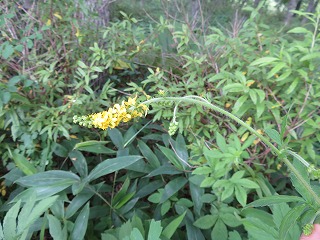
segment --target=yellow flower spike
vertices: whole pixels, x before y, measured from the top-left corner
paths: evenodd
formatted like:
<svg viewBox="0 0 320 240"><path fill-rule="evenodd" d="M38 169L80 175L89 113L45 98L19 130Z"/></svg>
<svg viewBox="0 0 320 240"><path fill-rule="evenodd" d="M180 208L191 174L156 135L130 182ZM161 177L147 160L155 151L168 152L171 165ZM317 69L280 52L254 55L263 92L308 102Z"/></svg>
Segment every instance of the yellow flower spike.
<svg viewBox="0 0 320 240"><path fill-rule="evenodd" d="M136 99L137 101L137 96L133 97L129 97L127 101L122 101L121 105L117 104L110 108L106 111L96 113L86 116L79 117L74 115L74 123L78 123L82 126L99 128L104 130L108 128L114 128L118 126L122 122L127 122L134 118L138 117L142 117L142 116L147 114L148 108L145 104L137 104Z"/></svg>
<svg viewBox="0 0 320 240"><path fill-rule="evenodd" d="M228 101L225 105L226 108L229 108L231 105L230 101L229 103Z"/></svg>

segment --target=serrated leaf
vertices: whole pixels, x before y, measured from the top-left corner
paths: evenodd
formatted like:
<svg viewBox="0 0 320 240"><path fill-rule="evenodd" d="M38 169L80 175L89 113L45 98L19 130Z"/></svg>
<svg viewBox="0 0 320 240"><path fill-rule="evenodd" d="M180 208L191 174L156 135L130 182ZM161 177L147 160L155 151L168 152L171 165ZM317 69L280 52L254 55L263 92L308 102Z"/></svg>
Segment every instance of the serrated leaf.
<svg viewBox="0 0 320 240"><path fill-rule="evenodd" d="M300 205L299 205L290 210L284 218L280 226L279 233L279 238L285 240L292 240L287 237L289 237L293 227L297 224L297 221L302 214L305 210L306 209L306 205L304 204Z"/></svg>
<svg viewBox="0 0 320 240"><path fill-rule="evenodd" d="M264 240L279 240L278 234L277 230L273 227L265 223L258 218L249 217L241 220L245 228L250 236L251 236L255 239Z"/></svg>
<svg viewBox="0 0 320 240"><path fill-rule="evenodd" d="M20 209L21 201L18 201L14 206L10 208L8 212L6 214L3 221L3 225L4 239L8 240L12 240L16 239L16 233L17 225L16 220Z"/></svg>
<svg viewBox="0 0 320 240"><path fill-rule="evenodd" d="M216 138L217 144L220 150L223 152L227 151L227 145L224 137L218 132L216 132Z"/></svg>
<svg viewBox="0 0 320 240"><path fill-rule="evenodd" d="M235 184L240 185L245 188L251 189L260 188L258 184L251 180L243 178L244 179L240 179L235 182Z"/></svg>
<svg viewBox="0 0 320 240"><path fill-rule="evenodd" d="M225 224L224 224L222 220L218 219L211 233L211 239L214 240L227 240L228 234L227 228Z"/></svg>
<svg viewBox="0 0 320 240"><path fill-rule="evenodd" d="M300 182L294 174L295 173L290 173L290 177L293 185L295 189L306 201L310 203L314 203L314 199L313 197L303 184ZM299 172L309 186L309 188L311 188L310 184L310 180L308 177L308 173L306 168L301 162L296 159L294 159L294 163L293 161L294 166Z"/></svg>
<svg viewBox="0 0 320 240"><path fill-rule="evenodd" d="M255 207L270 206L270 205L282 203L287 202L304 202L304 199L300 197L294 196L279 195L275 195L273 196L263 197L263 198L256 200L247 205L246 207Z"/></svg>
<svg viewBox="0 0 320 240"><path fill-rule="evenodd" d="M155 221L153 218L151 221L147 239L150 240L160 240L160 236L163 228L162 229L161 222L159 221Z"/></svg>
<svg viewBox="0 0 320 240"><path fill-rule="evenodd" d="M238 185L235 185L235 196L238 201L243 207L246 206L247 198L247 193L245 189Z"/></svg>
<svg viewBox="0 0 320 240"><path fill-rule="evenodd" d="M282 145L282 141L280 137L280 135L276 130L272 129L265 129L264 132L275 142L280 146Z"/></svg>
<svg viewBox="0 0 320 240"><path fill-rule="evenodd" d="M216 222L218 218L218 216L216 215L206 215L204 216L203 216L199 218L195 221L193 225L201 229L210 229Z"/></svg>

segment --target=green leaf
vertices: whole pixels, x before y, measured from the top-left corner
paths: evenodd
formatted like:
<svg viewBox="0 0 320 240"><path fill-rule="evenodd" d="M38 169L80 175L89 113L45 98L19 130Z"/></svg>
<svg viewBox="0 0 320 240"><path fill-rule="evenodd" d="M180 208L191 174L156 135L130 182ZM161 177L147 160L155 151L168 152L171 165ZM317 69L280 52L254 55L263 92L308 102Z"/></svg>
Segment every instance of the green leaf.
<svg viewBox="0 0 320 240"><path fill-rule="evenodd" d="M154 169L160 167L160 163L157 157L153 152L147 145L147 144L140 140L138 140L138 145L140 150L142 154Z"/></svg>
<svg viewBox="0 0 320 240"><path fill-rule="evenodd" d="M23 172L27 175L32 175L36 173L37 173L37 169L22 155L14 152L12 152L12 157L17 167Z"/></svg>
<svg viewBox="0 0 320 240"><path fill-rule="evenodd" d="M36 202L36 197L37 197L35 192L33 192L26 201L25 205L23 207L20 212L17 223L19 227L23 226L28 222L30 214L31 214L32 210L33 209Z"/></svg>
<svg viewBox="0 0 320 240"><path fill-rule="evenodd" d="M260 58L254 61L249 65L252 66L257 66L255 65L263 66L267 65L272 62L279 60L278 58L272 57L262 57L264 58Z"/></svg>
<svg viewBox="0 0 320 240"><path fill-rule="evenodd" d="M195 221L193 225L201 229L208 229L212 228L212 227L216 222L218 218L218 216L216 215L206 215L204 216L203 216L199 218Z"/></svg>
<svg viewBox="0 0 320 240"><path fill-rule="evenodd" d="M160 203L164 203L167 200L182 188L183 188L188 181L186 178L182 177L178 177L172 180L165 186L164 191L162 197L160 201Z"/></svg>
<svg viewBox="0 0 320 240"><path fill-rule="evenodd" d="M68 155L77 171L79 173L81 177L86 177L88 174L88 169L87 162L85 158L81 152L76 150L74 150L70 152L69 155Z"/></svg>
<svg viewBox="0 0 320 240"><path fill-rule="evenodd" d="M53 205L58 198L60 196L51 196L40 201L36 204L30 213L28 217L26 222L22 222L21 225L18 225L18 234L20 234L27 230L35 221L39 219L39 217Z"/></svg>
<svg viewBox="0 0 320 240"><path fill-rule="evenodd" d="M290 210L291 209L288 204L283 202L284 203L280 203L269 206L272 212L272 214L273 222L278 229L280 228L281 223L286 215Z"/></svg>
<svg viewBox="0 0 320 240"><path fill-rule="evenodd" d="M85 63L79 60L78 59L77 63L80 67L85 69L88 68Z"/></svg>
<svg viewBox="0 0 320 240"><path fill-rule="evenodd" d="M170 149L162 146L158 146L161 151L175 167L180 170L184 170L184 168L181 162L181 160L179 160L175 153Z"/></svg>
<svg viewBox="0 0 320 240"><path fill-rule="evenodd" d="M169 239L171 239L171 238L177 229L184 218L186 214L186 210L184 213L173 220L166 226L162 233L162 235Z"/></svg>
<svg viewBox="0 0 320 240"><path fill-rule="evenodd" d="M16 239L16 234L17 224L16 220L20 209L21 201L18 201L14 206L10 208L8 212L6 214L3 221L3 225L4 239L8 240L12 240Z"/></svg>
<svg viewBox="0 0 320 240"><path fill-rule="evenodd" d="M8 59L14 52L14 47L10 44L7 42L5 42L2 46L3 50L2 48L1 54L2 52L2 56L4 59Z"/></svg>
<svg viewBox="0 0 320 240"><path fill-rule="evenodd" d="M4 239L4 234L1 222L0 223L0 239Z"/></svg>
<svg viewBox="0 0 320 240"><path fill-rule="evenodd" d="M243 179L236 180L238 181L234 184L240 185L245 188L251 189L260 188L258 184L253 181L252 181L248 179L243 178Z"/></svg>
<svg viewBox="0 0 320 240"><path fill-rule="evenodd" d="M275 142L280 146L282 145L282 141L280 137L280 135L276 130L272 129L265 129L265 133Z"/></svg>
<svg viewBox="0 0 320 240"><path fill-rule="evenodd" d="M311 34L309 33L313 34L307 29L302 27L296 27L288 31L288 33L296 33L300 34L298 33L305 34Z"/></svg>
<svg viewBox="0 0 320 240"><path fill-rule="evenodd" d="M246 207L256 207L269 206L275 204L277 204L287 202L304 202L304 199L300 197L295 196L277 195L273 195L275 196L264 197L248 204Z"/></svg>
<svg viewBox="0 0 320 240"><path fill-rule="evenodd" d="M314 199L313 197L303 184L300 182L294 174L295 173L290 173L290 177L293 185L295 189L306 201L310 203L314 203ZM293 163L294 167L298 170L300 174L304 179L308 185L309 188L311 188L310 184L310 180L308 177L308 173L306 168L300 161L295 158Z"/></svg>
<svg viewBox="0 0 320 240"><path fill-rule="evenodd" d="M300 78L296 78L291 84L287 90L286 89L286 94L291 94L296 88L300 80L298 79Z"/></svg>
<svg viewBox="0 0 320 240"><path fill-rule="evenodd" d="M283 68L287 65L285 64L287 63L281 62L277 64L276 64L270 72L268 73L267 78L268 79L272 78L277 73Z"/></svg>
<svg viewBox="0 0 320 240"><path fill-rule="evenodd" d="M228 231L226 226L223 222L222 220L218 219L211 233L211 239L214 240L227 240L228 236Z"/></svg>
<svg viewBox="0 0 320 240"><path fill-rule="evenodd" d="M273 227L260 220L259 218L248 217L246 218L241 220L245 228L250 236L252 236L252 239L267 240L277 240L282 239L278 237L278 233L276 229Z"/></svg>
<svg viewBox="0 0 320 240"><path fill-rule="evenodd" d="M153 218L151 221L147 239L150 240L160 240L160 236L163 228L162 229L161 222L159 221L155 221Z"/></svg>
<svg viewBox="0 0 320 240"><path fill-rule="evenodd" d="M219 148L222 152L226 152L227 150L227 145L224 137L218 132L216 132L216 138L217 144Z"/></svg>
<svg viewBox="0 0 320 240"><path fill-rule="evenodd" d="M51 237L53 237L54 240L66 240L66 238L64 236L64 230L63 232L61 224L59 220L59 219L52 215L47 215L48 220L49 224L49 230Z"/></svg>
<svg viewBox="0 0 320 240"><path fill-rule="evenodd" d="M114 145L119 149L125 148L124 147L124 143L125 145L124 139L121 133L117 128L113 128L108 130L108 134Z"/></svg>
<svg viewBox="0 0 320 240"><path fill-rule="evenodd" d="M283 140L285 132L286 132L287 123L288 115L285 115L282 120L281 125L280 135L280 139Z"/></svg>
<svg viewBox="0 0 320 240"><path fill-rule="evenodd" d="M23 186L30 187L38 187L42 186L47 187L52 186L50 185L66 184L72 185L72 184L80 181L80 177L75 174L74 173L60 170L49 170L51 171L42 172L34 174L30 176L26 176L19 179L15 182Z"/></svg>
<svg viewBox="0 0 320 240"><path fill-rule="evenodd" d="M265 107L265 102L260 102L262 103L257 103L256 106L257 114L257 118L260 118L263 113L264 113Z"/></svg>
<svg viewBox="0 0 320 240"><path fill-rule="evenodd" d="M258 103L257 102L257 95L255 91L253 90L249 90L249 94L251 99L254 104Z"/></svg>
<svg viewBox="0 0 320 240"><path fill-rule="evenodd" d="M231 232L229 232L229 236L228 240L242 240L241 235L235 230Z"/></svg>
<svg viewBox="0 0 320 240"><path fill-rule="evenodd" d="M161 212L160 210L161 216L163 216L169 211L171 207L171 203L170 200L168 200L164 202L161 206Z"/></svg>
<svg viewBox="0 0 320 240"><path fill-rule="evenodd" d="M243 95L239 98L238 98L233 107L233 111L235 112L238 112L243 105L247 100L248 99L248 95Z"/></svg>
<svg viewBox="0 0 320 240"><path fill-rule="evenodd" d="M279 233L279 238L285 240L291 240L290 236L290 232L291 232L293 227L297 224L297 220L301 217L302 213L305 211L306 207L306 205L304 204L300 204L302 205L299 205L290 210L284 218L280 226Z"/></svg>
<svg viewBox="0 0 320 240"><path fill-rule="evenodd" d="M310 53L306 55L300 59L300 62L313 59L318 58L320 58L320 52L312 52L314 53Z"/></svg>
<svg viewBox="0 0 320 240"><path fill-rule="evenodd" d="M100 177L125 168L143 158L141 156L137 156L133 155L134 156L124 156L111 159L107 159L103 161L103 162L99 164L93 169L85 180L87 182L93 181L94 180Z"/></svg>
<svg viewBox="0 0 320 240"><path fill-rule="evenodd" d="M30 195L36 193L37 198L35 199L38 200L44 199L57 193L62 191L67 188L70 187L70 183L56 183L58 184L53 184L49 186L32 187L27 189L24 191L18 194L11 202L16 202L20 200L25 203L30 196Z"/></svg>
<svg viewBox="0 0 320 240"><path fill-rule="evenodd" d="M206 166L202 166L198 167L194 170L192 172L193 175L206 175L212 173L213 171L210 167Z"/></svg>
<svg viewBox="0 0 320 240"><path fill-rule="evenodd" d="M243 84L239 83L232 83L230 84L229 84L224 87L223 86L223 90L225 93L226 94L230 92L243 92L245 88L245 86Z"/></svg>
<svg viewBox="0 0 320 240"><path fill-rule="evenodd" d="M76 220L71 234L71 240L77 240L84 239L85 234L87 229L88 222L90 210L89 205L91 203L87 203L81 211Z"/></svg>
<svg viewBox="0 0 320 240"><path fill-rule="evenodd" d="M81 193L77 194L72 200L68 206L65 211L65 218L68 219L72 217L94 194L94 192L90 190L84 189Z"/></svg>
<svg viewBox="0 0 320 240"><path fill-rule="evenodd" d="M246 206L247 199L247 195L246 190L238 185L236 185L235 188L235 194L236 198L238 201L243 207Z"/></svg>
<svg viewBox="0 0 320 240"><path fill-rule="evenodd" d="M133 228L133 229L130 235L130 240L144 240L143 236L140 231L136 228Z"/></svg>
<svg viewBox="0 0 320 240"><path fill-rule="evenodd" d="M87 141L85 142L77 143L74 148L75 149L82 151L90 152L98 154L114 154L117 152L113 150L104 146L106 144L110 142L106 141Z"/></svg>

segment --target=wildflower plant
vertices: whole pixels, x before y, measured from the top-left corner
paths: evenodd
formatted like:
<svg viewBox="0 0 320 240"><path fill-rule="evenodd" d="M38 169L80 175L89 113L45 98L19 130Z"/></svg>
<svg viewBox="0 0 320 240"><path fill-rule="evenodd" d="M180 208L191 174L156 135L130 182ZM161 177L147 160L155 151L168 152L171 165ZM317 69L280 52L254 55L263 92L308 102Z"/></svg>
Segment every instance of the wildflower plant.
<svg viewBox="0 0 320 240"><path fill-rule="evenodd" d="M120 104L116 104L112 107L105 111L99 112L84 116L74 116L73 119L74 123L77 123L82 126L90 128L94 127L95 128L99 128L103 130L110 128L114 128L118 126L121 122L125 123L135 118L146 116L148 108L145 104L141 104L137 103L137 96L132 98L130 96L127 101L124 101Z"/></svg>

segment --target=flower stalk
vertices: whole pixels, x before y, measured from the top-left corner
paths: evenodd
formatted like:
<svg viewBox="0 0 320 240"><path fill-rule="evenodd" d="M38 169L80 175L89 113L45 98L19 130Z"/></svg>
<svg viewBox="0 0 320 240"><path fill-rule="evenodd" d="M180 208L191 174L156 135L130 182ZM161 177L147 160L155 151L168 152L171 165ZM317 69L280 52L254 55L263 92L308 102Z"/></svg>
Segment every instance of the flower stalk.
<svg viewBox="0 0 320 240"><path fill-rule="evenodd" d="M182 102L192 104L197 104L220 113L228 117L244 127L263 141L280 159L289 169L297 178L299 181L305 188L313 197L319 208L320 206L320 199L316 193L313 190L310 185L305 180L299 172L293 165L289 160L283 153L283 152L276 147L270 142L268 138L267 138L251 127L246 123L240 119L229 112L211 103L205 99L197 96L185 96L183 97L167 97L153 98L143 102L142 104L148 105L151 104L164 101L166 102L170 101L171 102Z"/></svg>

